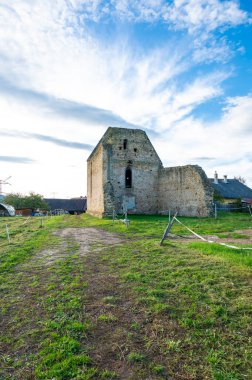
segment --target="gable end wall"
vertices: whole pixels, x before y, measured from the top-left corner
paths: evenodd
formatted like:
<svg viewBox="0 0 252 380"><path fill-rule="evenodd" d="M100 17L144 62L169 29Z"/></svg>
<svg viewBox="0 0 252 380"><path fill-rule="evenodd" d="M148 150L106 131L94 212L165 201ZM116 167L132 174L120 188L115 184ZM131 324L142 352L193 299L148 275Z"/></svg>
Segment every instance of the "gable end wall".
<svg viewBox="0 0 252 380"><path fill-rule="evenodd" d="M112 128L107 131L106 136L103 141L103 172L104 184L103 188L104 194L104 210L103 215L110 215L114 209L117 213L122 213L122 206L127 198L133 206L128 210L132 214L153 214L157 213L158 209L157 205L158 201L158 171L162 164L154 148L145 132L140 130L119 128L113 129ZM130 167L132 174L132 188L125 188L125 170ZM122 146L127 139L127 147Z"/></svg>

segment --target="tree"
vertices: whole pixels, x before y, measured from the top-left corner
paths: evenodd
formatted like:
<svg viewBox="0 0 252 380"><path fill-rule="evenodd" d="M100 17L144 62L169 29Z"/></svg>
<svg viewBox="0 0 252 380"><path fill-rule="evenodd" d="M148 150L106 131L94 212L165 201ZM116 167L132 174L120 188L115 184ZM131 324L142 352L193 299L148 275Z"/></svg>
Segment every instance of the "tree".
<svg viewBox="0 0 252 380"><path fill-rule="evenodd" d="M18 193L9 193L4 199L4 203L12 205L15 209L26 207L24 205L24 196L22 194Z"/></svg>
<svg viewBox="0 0 252 380"><path fill-rule="evenodd" d="M27 195L24 200L25 207L28 207L33 209L34 210L38 209L43 210L48 210L49 208L48 204L43 200L43 196L39 194L33 193L35 192L30 192L28 197Z"/></svg>
<svg viewBox="0 0 252 380"><path fill-rule="evenodd" d="M43 200L43 196L39 194L33 193L35 192L30 192L29 195L23 195L19 193L13 193L6 196L4 202L11 205L16 209L21 208L31 208L33 211L38 209L43 210L49 210L49 207L47 203Z"/></svg>
<svg viewBox="0 0 252 380"><path fill-rule="evenodd" d="M246 183L246 179L244 177L238 176L236 176L233 178L244 184Z"/></svg>

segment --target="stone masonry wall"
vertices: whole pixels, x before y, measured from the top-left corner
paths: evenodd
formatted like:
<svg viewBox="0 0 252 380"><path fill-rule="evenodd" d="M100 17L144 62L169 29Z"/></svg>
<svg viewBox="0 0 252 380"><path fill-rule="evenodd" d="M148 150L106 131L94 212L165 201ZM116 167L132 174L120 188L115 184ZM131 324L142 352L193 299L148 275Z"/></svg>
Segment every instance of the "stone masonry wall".
<svg viewBox="0 0 252 380"><path fill-rule="evenodd" d="M158 204L158 171L161 166L161 162L147 136L145 132L139 130L118 128L114 129L111 128L111 134L108 134L107 140L104 146L103 166L104 172L104 187L105 213L111 213L114 208L118 212L122 212L122 208L124 201L128 204L130 209L130 213L156 213ZM128 167L132 172L132 188L125 188L125 172ZM127 139L126 146L124 145Z"/></svg>
<svg viewBox="0 0 252 380"><path fill-rule="evenodd" d="M208 216L210 212L213 196L213 191L211 186L209 183L205 173L202 168L196 165L188 165L186 166L174 167L161 169L159 173L159 212L169 210L174 213L178 210L178 215L191 216L202 216L200 217Z"/></svg>
<svg viewBox="0 0 252 380"><path fill-rule="evenodd" d="M103 148L101 144L93 156L91 160L88 160L87 171L87 212L94 215L101 216L104 211L104 205L103 182Z"/></svg>
<svg viewBox="0 0 252 380"><path fill-rule="evenodd" d="M145 132L138 129L114 128L109 127L95 148L88 159L88 188L87 195L88 201L87 212L99 216L111 215L114 210L122 214L124 204L128 207L129 213L142 214L153 214L168 210L172 212L178 211L179 215L192 216L208 216L211 210L213 195L213 191L204 171L198 165L190 165L178 167L164 168L154 148ZM125 174L129 168L132 174L132 182L131 187L126 187Z"/></svg>

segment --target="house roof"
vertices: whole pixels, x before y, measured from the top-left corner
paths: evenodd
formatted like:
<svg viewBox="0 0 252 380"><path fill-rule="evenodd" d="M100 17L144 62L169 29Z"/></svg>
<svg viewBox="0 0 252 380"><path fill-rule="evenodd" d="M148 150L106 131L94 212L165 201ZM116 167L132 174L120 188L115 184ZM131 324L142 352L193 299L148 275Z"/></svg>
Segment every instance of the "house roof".
<svg viewBox="0 0 252 380"><path fill-rule="evenodd" d="M11 216L15 216L15 210L13 206L7 204L1 203L0 204L0 209L4 210Z"/></svg>
<svg viewBox="0 0 252 380"><path fill-rule="evenodd" d="M45 197L44 201L49 205L52 210L57 209L62 209L68 211L86 211L87 205L87 200L86 198L82 198L62 199L54 199L56 198L50 199L46 199Z"/></svg>
<svg viewBox="0 0 252 380"><path fill-rule="evenodd" d="M231 199L245 198L252 199L252 189L235 179L228 179L226 184L223 179L218 179L218 184L214 183L214 179L213 178L209 178L209 180L214 189L224 198Z"/></svg>

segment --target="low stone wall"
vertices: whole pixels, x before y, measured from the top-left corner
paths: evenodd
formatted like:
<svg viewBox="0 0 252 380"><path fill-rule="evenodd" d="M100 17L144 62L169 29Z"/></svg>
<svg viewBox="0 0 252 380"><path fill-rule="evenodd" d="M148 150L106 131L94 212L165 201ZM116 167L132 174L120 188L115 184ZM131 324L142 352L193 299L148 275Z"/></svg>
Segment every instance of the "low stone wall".
<svg viewBox="0 0 252 380"><path fill-rule="evenodd" d="M159 172L159 212L170 210L173 214L178 210L178 215L189 216L198 216L202 217L210 215L212 208L213 190L202 168L196 165L186 165L188 166L183 166L167 168L162 168Z"/></svg>

